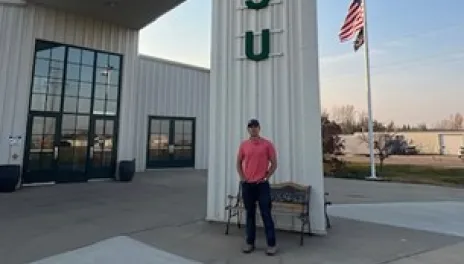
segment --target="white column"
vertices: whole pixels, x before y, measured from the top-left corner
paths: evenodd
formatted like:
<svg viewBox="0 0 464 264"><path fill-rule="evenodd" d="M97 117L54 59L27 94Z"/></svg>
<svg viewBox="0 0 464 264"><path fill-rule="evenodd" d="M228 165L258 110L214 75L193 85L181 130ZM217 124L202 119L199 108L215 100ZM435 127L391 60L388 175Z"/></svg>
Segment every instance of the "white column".
<svg viewBox="0 0 464 264"><path fill-rule="evenodd" d="M210 131L207 220L216 221L226 221L226 213L224 209L227 194L235 194L238 189L238 177L235 169L236 153L240 142L247 137L246 130L246 123L248 119L255 117L261 121L263 135L274 142L278 152L279 167L273 179L273 183L289 181L312 186L311 205L311 220L312 232L325 234L324 206L324 193L322 163L318 58L317 15L316 0L271 0L269 6L258 10L247 9L244 0L233 1L213 1L213 15L210 107ZM262 51L261 32L266 29L270 29L270 52L268 58L260 61L251 60L246 56L245 32L252 30L254 34L255 55ZM253 0L256 3L266 1ZM277 226L284 229L289 227Z"/></svg>
<svg viewBox="0 0 464 264"><path fill-rule="evenodd" d="M128 42L124 48L123 53L124 57L123 58L122 86L120 94L119 130L118 141L118 161L133 160L136 156L136 144L137 140L141 140L137 136L136 132L138 128L136 126L137 103L138 87L137 77L138 63L138 32L133 31L127 34L126 40Z"/></svg>

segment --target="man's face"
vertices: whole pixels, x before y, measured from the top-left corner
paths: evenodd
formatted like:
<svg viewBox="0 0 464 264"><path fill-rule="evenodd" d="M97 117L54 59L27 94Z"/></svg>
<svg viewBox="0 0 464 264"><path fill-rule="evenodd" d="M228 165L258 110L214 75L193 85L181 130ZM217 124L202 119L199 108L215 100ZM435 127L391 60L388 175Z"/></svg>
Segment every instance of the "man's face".
<svg viewBox="0 0 464 264"><path fill-rule="evenodd" d="M252 125L254 126L249 126L248 129L248 131L251 137L255 137L259 136L260 131L260 127L258 126L256 126Z"/></svg>

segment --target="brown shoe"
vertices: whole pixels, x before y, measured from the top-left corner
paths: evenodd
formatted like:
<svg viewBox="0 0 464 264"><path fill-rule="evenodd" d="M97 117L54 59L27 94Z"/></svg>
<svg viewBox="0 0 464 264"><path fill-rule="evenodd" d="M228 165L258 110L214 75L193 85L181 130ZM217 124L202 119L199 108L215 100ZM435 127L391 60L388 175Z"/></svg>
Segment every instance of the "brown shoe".
<svg viewBox="0 0 464 264"><path fill-rule="evenodd" d="M266 255L270 256L274 256L277 252L277 247L275 246L273 247L268 247L266 250Z"/></svg>
<svg viewBox="0 0 464 264"><path fill-rule="evenodd" d="M247 244L242 248L242 252L246 254L248 254L254 251L255 250L255 246L253 245Z"/></svg>

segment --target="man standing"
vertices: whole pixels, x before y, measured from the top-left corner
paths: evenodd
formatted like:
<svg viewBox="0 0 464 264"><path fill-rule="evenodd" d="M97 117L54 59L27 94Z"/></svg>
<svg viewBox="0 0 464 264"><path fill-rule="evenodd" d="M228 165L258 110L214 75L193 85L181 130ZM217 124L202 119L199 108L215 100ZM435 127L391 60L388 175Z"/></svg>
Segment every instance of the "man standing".
<svg viewBox="0 0 464 264"><path fill-rule="evenodd" d="M246 244L242 251L245 253L251 253L255 248L256 226L256 203L258 203L264 225L267 242L268 247L266 251L266 255L274 255L277 250L276 246L275 229L271 213L272 202L271 202L269 178L273 175L277 167L276 151L272 143L268 140L260 137L260 125L258 120L253 119L248 122L249 139L242 142L238 151L236 167L241 180L242 190L242 196L246 213Z"/></svg>

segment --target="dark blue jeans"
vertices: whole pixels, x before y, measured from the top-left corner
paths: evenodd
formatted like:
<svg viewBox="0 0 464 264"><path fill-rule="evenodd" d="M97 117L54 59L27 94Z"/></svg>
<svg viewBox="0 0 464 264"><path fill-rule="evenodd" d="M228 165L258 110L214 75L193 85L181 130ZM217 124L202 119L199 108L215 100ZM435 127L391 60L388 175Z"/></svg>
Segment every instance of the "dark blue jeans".
<svg viewBox="0 0 464 264"><path fill-rule="evenodd" d="M275 232L274 222L272 218L271 211L272 205L270 193L270 186L268 182L256 183L248 183L242 182L242 196L244 204L246 211L246 240L247 244L251 245L255 245L256 233L256 204L258 203L262 218L263 223L265 228L265 232L268 246L272 247L276 245L276 241Z"/></svg>

